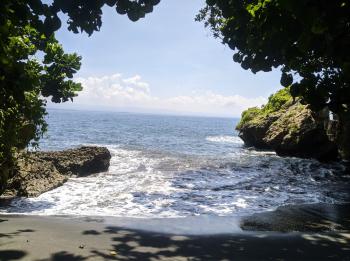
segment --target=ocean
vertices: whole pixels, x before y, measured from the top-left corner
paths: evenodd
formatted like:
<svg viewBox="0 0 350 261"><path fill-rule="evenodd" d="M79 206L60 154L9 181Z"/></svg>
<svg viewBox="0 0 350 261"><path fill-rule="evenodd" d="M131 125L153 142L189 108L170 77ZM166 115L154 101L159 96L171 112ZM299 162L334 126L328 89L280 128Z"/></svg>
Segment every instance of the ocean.
<svg viewBox="0 0 350 261"><path fill-rule="evenodd" d="M245 147L242 140L238 137L234 127L240 119L205 117L173 116L110 112L77 111L69 110L56 110L50 109L47 119L49 125L48 132L40 143L40 150L58 150L87 145L106 146L112 154L111 165L107 172L91 175L87 177L71 178L62 186L34 198L21 198L13 200L10 205L0 209L0 213L12 213L34 215L62 215L154 218L183 217L204 215L215 216L240 216L264 211L273 210L282 205L310 203L341 203L349 200L348 191L348 178L344 172L344 168L340 163L322 164L315 160L286 157L279 157L272 152L260 151Z"/></svg>

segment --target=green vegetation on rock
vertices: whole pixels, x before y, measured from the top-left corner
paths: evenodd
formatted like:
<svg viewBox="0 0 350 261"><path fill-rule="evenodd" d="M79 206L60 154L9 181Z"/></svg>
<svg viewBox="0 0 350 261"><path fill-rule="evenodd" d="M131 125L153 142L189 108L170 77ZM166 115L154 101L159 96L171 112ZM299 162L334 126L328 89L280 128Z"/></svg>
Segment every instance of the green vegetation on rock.
<svg viewBox="0 0 350 261"><path fill-rule="evenodd" d="M322 160L332 160L337 158L338 154L335 142L329 139L325 128L328 118L328 111L320 111L316 113L310 110L309 106L301 104L299 99L293 99L289 92L289 88L284 88L269 97L267 104L259 108L256 107L245 110L242 114L242 118L236 128L239 132L239 136L243 139L246 145L255 147L261 149L268 149L275 150L279 155L305 157L313 157Z"/></svg>
<svg viewBox="0 0 350 261"><path fill-rule="evenodd" d="M274 94L269 96L268 101L266 105L262 107L262 112L265 114L267 114L275 112L279 110L288 102L292 101L293 99L290 93L290 89L287 87L288 88L284 88L278 91Z"/></svg>
<svg viewBox="0 0 350 261"><path fill-rule="evenodd" d="M293 100L288 87L282 89L278 91L274 94L269 96L267 104L262 106L261 108L255 107L249 108L246 110L242 112L241 118L239 123L237 124L236 129L240 130L243 127L248 124L258 124L262 121L268 116L272 113L276 112L282 109L284 105Z"/></svg>
<svg viewBox="0 0 350 261"><path fill-rule="evenodd" d="M241 118L239 123L237 124L236 129L240 129L241 127L255 119L260 115L262 114L261 112L262 110L260 108L256 107L251 107L253 108L248 108L248 109L242 112Z"/></svg>

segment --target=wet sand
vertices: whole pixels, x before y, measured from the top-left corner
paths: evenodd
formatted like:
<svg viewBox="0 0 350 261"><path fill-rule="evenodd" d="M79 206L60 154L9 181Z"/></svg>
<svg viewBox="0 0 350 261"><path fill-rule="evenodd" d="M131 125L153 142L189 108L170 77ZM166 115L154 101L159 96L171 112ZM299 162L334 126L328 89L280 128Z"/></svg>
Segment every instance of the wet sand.
<svg viewBox="0 0 350 261"><path fill-rule="evenodd" d="M244 218L240 221L240 226L243 230L254 231L272 231L289 232L293 231L314 232L345 231L350 231L350 204L321 204L310 204L298 205L284 206L277 208L277 210L269 212L258 213Z"/></svg>
<svg viewBox="0 0 350 261"><path fill-rule="evenodd" d="M49 217L27 216L0 216L0 260L132 260L350 260L350 231L349 224L350 216L349 205L337 205L316 204L280 208L276 211L258 214L240 219L215 218L155 219L151 220L120 218L96 217ZM222 223L228 228L226 233L219 228L217 234L209 226L217 227ZM315 224L322 224L320 228L315 228Z"/></svg>

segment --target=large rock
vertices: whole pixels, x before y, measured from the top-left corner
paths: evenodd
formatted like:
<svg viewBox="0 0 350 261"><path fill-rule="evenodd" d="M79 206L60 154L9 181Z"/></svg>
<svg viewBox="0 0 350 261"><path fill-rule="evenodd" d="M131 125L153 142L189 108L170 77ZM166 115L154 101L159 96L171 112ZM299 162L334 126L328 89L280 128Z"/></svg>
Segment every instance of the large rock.
<svg viewBox="0 0 350 261"><path fill-rule="evenodd" d="M18 164L16 174L8 181L7 189L4 194L6 196L18 196L35 197L41 194L64 184L71 175L83 176L108 170L111 155L107 148L101 147L81 147L81 148L52 152L35 152L22 154L18 159Z"/></svg>
<svg viewBox="0 0 350 261"><path fill-rule="evenodd" d="M110 162L111 155L107 148L103 147L81 147L77 149L71 149L62 151L48 152L36 152L34 153L37 158L47 161L52 162L59 172L66 175L70 175L85 176L94 173L102 172L107 171L109 166Z"/></svg>
<svg viewBox="0 0 350 261"><path fill-rule="evenodd" d="M278 155L285 156L292 156L306 158L315 158L321 160L332 160L338 158L338 149L335 142L330 140L325 127L329 112L325 111L315 113L310 110L308 106L300 104L298 100L294 101L291 99L283 104L275 111L267 113L265 108L252 110L255 113L244 119L238 126L239 136L244 141L246 145L260 149L274 150Z"/></svg>
<svg viewBox="0 0 350 261"><path fill-rule="evenodd" d="M313 113L308 107L297 102L298 103L293 104L282 113L279 118L272 123L267 130L263 139L266 144L276 151L277 155L288 156L294 156L306 158L315 158L321 160L332 160L337 158L337 147L335 143L330 141L325 130L325 118L322 112L317 113Z"/></svg>
<svg viewBox="0 0 350 261"><path fill-rule="evenodd" d="M279 113L275 113L272 115L267 116L269 117L261 116L257 116L252 120L243 125L239 130L239 136L244 142L246 146L250 147L254 147L258 149L271 149L271 147L264 139L266 135L266 133L273 122L277 120L280 115Z"/></svg>
<svg viewBox="0 0 350 261"><path fill-rule="evenodd" d="M51 162L43 160L34 156L29 154L18 159L18 168L15 175L8 181L7 188L4 193L5 196L16 196L35 197L45 192L53 189L59 186L66 182L69 176L64 175L59 172Z"/></svg>

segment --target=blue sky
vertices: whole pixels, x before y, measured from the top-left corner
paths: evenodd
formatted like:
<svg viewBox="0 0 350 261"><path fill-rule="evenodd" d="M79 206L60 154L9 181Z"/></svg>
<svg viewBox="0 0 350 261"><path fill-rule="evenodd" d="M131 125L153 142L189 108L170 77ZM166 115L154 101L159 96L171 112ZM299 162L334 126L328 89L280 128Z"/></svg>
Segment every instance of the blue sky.
<svg viewBox="0 0 350 261"><path fill-rule="evenodd" d="M68 31L64 23L57 36L67 52L76 52L83 57L81 69L76 78L85 88L84 92L75 100L74 104L68 104L58 107L92 109L109 109L113 110L186 114L214 115L221 116L238 116L245 108L263 103L269 95L279 89L279 72L259 73L255 75L248 71L243 70L240 66L232 61L233 51L226 46L222 45L219 39L214 39L209 30L204 28L203 24L193 20L195 16L204 4L204 0L162 0L160 4L156 6L153 12L135 23L130 21L127 17L117 14L114 8L107 7L103 9L103 24L101 30L89 37L85 34L74 34Z"/></svg>

